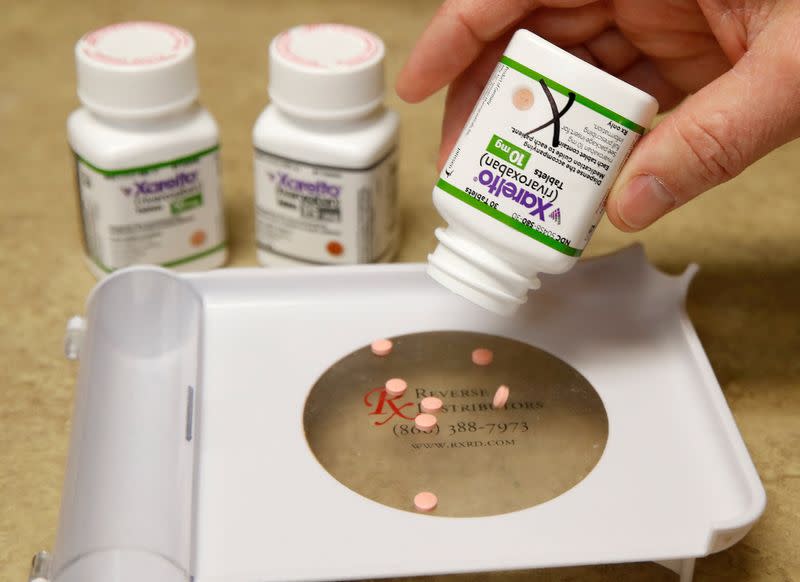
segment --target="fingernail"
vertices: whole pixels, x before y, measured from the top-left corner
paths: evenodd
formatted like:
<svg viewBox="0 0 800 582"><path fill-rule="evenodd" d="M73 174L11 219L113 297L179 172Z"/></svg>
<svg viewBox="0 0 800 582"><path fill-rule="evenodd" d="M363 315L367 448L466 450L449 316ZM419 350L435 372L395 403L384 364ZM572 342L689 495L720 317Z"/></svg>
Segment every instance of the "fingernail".
<svg viewBox="0 0 800 582"><path fill-rule="evenodd" d="M632 229L641 229L649 225L672 209L676 206L676 199L657 178L651 175L640 175L631 180L624 189L619 199L617 208L620 219Z"/></svg>

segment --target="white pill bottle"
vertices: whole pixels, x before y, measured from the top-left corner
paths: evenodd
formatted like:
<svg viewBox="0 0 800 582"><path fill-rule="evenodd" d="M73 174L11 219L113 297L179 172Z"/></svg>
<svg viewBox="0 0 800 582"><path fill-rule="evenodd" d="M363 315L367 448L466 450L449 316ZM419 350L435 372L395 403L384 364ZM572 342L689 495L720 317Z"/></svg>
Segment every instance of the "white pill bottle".
<svg viewBox="0 0 800 582"><path fill-rule="evenodd" d="M577 261L602 216L608 191L633 147L659 109L656 99L525 30L516 31L486 86L447 161L433 191L434 205L449 225L436 231L439 244L428 258L428 273L445 287L496 313L510 316L527 298L528 290L539 288L538 272L560 274L570 269Z"/></svg>
<svg viewBox="0 0 800 582"><path fill-rule="evenodd" d="M219 132L214 118L197 102L198 92L194 38L184 30L156 22L125 22L100 29L83 36L75 47L78 97L83 105L68 118L68 141L75 155L77 188L79 193L85 251L91 271L99 277L131 264L155 264L180 270L203 270L223 265L227 255L219 166Z"/></svg>
<svg viewBox="0 0 800 582"><path fill-rule="evenodd" d="M319 24L294 27L274 38L269 47L269 104L257 120L253 128L257 258L264 266L289 266L307 264L347 264L389 261L397 249L399 224L397 213L397 148L399 121L396 113L384 107L384 45L376 35L358 28L337 24Z"/></svg>

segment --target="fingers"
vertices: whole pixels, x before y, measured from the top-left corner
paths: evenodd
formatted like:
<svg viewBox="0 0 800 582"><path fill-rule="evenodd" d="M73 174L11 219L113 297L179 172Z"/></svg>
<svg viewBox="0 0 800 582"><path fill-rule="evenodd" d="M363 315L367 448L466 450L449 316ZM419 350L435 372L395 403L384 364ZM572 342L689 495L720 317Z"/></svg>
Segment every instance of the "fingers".
<svg viewBox="0 0 800 582"><path fill-rule="evenodd" d="M651 58L661 76L671 84L687 93L692 93L709 84L731 69L731 65L718 45L709 44L706 48L690 56L686 56L670 58Z"/></svg>
<svg viewBox="0 0 800 582"><path fill-rule="evenodd" d="M461 74L480 54L485 45L495 40L540 6L550 6L562 8L573 8L593 3L597 0L446 0L423 33L398 77L396 87L398 95L403 99L410 102L420 101L448 84Z"/></svg>
<svg viewBox="0 0 800 582"><path fill-rule="evenodd" d="M481 94L486 83L499 60L505 47L509 41L511 33L507 33L495 41L489 44L477 60L456 79L451 83L448 90L442 127L442 135L438 165L440 171L454 145L474 106Z"/></svg>
<svg viewBox="0 0 800 582"><path fill-rule="evenodd" d="M495 39L535 7L534 0L446 0L423 33L398 77L396 88L398 95L403 99L410 102L420 101L451 82L476 59L486 44Z"/></svg>
<svg viewBox="0 0 800 582"><path fill-rule="evenodd" d="M613 74L618 74L631 66L640 56L638 49L615 28L607 28L584 43L586 47L601 65L603 69Z"/></svg>
<svg viewBox="0 0 800 582"><path fill-rule="evenodd" d="M574 8L539 8L521 22L517 28L524 28L534 31L540 36L551 42L560 46L573 46L583 43L589 39L594 38L613 23L612 15L605 2L594 2Z"/></svg>
<svg viewBox="0 0 800 582"><path fill-rule="evenodd" d="M772 149L800 135L800 105L796 97L800 92L800 60L789 47L777 52L773 43L767 50L749 52L734 68L686 100L638 144L612 189L607 205L607 212L612 222L622 230L632 231L644 228L671 210L687 202L703 192L731 178Z"/></svg>
<svg viewBox="0 0 800 582"><path fill-rule="evenodd" d="M639 59L618 75L620 79L655 97L659 104L661 111L667 111L673 108L685 97L686 93L666 80L652 61L645 59Z"/></svg>
<svg viewBox="0 0 800 582"><path fill-rule="evenodd" d="M584 61L596 67L600 65L599 64L590 51L583 45L575 46L565 50L570 53Z"/></svg>

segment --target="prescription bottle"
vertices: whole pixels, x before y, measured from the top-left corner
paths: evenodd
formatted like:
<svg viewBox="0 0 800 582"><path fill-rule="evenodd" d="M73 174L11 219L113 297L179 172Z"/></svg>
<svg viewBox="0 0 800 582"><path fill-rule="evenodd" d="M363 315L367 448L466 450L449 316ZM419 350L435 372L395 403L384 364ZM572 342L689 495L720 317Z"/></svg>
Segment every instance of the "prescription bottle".
<svg viewBox="0 0 800 582"><path fill-rule="evenodd" d="M67 121L68 139L74 155L85 251L91 271L98 277L132 264L155 264L180 270L208 269L225 264L227 253L219 168L219 136L215 119L197 102L198 90L195 62L195 41L185 30L154 22L124 22L90 32L79 40L75 48L78 98L83 106L72 113Z"/></svg>
<svg viewBox="0 0 800 582"><path fill-rule="evenodd" d="M279 34L269 45L269 94L271 101L253 126L257 257L264 266L288 266L302 264L348 264L390 261L398 243L397 191L396 186L397 163L398 115L384 107L384 45L376 35L361 29L336 23L298 26Z"/></svg>
<svg viewBox="0 0 800 582"><path fill-rule="evenodd" d="M576 263L602 216L608 191L633 147L658 110L656 99L557 47L524 29L514 33L446 162L433 191L433 203L448 225L435 231L439 246L428 257L428 274L445 287L494 312L510 316L527 298L528 291L539 287L538 273L564 273Z"/></svg>

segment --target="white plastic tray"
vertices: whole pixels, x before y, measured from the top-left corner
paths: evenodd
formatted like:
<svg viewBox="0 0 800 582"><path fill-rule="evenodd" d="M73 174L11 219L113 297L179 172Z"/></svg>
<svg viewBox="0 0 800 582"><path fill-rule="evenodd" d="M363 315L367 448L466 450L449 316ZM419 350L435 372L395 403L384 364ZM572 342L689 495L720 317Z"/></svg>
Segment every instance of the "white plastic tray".
<svg viewBox="0 0 800 582"><path fill-rule="evenodd" d="M285 271L233 270L182 276L155 268L133 268L102 281L89 299L63 505L50 579L57 582L124 582L131 581L260 582L296 580L334 580L657 560L691 578L693 558L725 549L743 537L762 513L766 495L700 344L683 308L694 268L675 278L653 270L638 247L612 256L583 262L567 275L547 279L514 319L499 318L455 296L426 278L422 265L317 268ZM466 330L505 336L542 348L572 365L595 387L607 411L609 431L605 450L595 469L574 488L544 504L498 516L469 518L434 517L402 511L365 499L331 477L310 452L302 427L304 401L313 383L332 363L377 338L429 330Z"/></svg>

